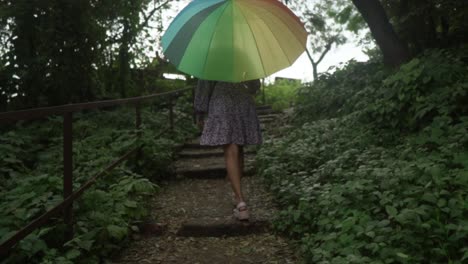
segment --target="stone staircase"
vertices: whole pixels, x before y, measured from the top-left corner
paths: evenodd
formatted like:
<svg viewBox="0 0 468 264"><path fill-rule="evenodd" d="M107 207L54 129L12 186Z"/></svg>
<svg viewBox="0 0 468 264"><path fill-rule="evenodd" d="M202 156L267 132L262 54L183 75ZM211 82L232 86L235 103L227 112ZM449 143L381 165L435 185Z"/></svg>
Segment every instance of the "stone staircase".
<svg viewBox="0 0 468 264"><path fill-rule="evenodd" d="M226 174L222 147L201 146L199 143L199 138L197 138L187 143L179 154L179 158L176 164L176 173L179 177L210 178L223 178ZM280 112L274 110L269 106L263 106L256 108L262 131L266 131L269 125L277 119L280 113ZM245 159L245 170L244 175L248 176L254 173L253 161L255 160L256 146L248 146L244 149Z"/></svg>
<svg viewBox="0 0 468 264"><path fill-rule="evenodd" d="M246 147L245 152L245 163L246 171L242 180L243 192L252 215L248 222L242 222L235 219L232 215L234 200L230 184L226 179L226 172L222 148L216 147L199 146L198 138L186 143L178 155L178 159L175 164L177 179L164 183L161 187L161 191L154 199L152 213L153 223L143 226L142 230L150 230L149 234L139 238L122 255L116 263L271 263L297 263L296 257L286 241L282 238L271 233L270 222L276 210L273 204L271 195L266 191L260 180L255 175L254 163L257 147ZM267 106L257 108L258 115L263 130L267 131L270 125L274 124L280 113Z"/></svg>
<svg viewBox="0 0 468 264"><path fill-rule="evenodd" d="M249 201L249 206L254 213L249 222L239 222L232 217L233 199L228 194L232 192L228 183L225 178L227 173L225 167L223 151L221 147L200 146L198 138L187 143L179 154L179 158L176 164L176 172L179 178L190 178L194 180L212 179L211 183L205 183L208 185L218 185L212 189L223 190L212 200L222 204L223 209L218 211L218 214L208 217L200 218L194 217L183 223L178 232L178 235L185 236L217 236L250 234L266 231L269 224L268 216L255 209L262 206L254 201ZM280 113L274 110L269 106L263 106L257 108L258 117L263 131L267 130L269 125L277 118ZM248 177L254 175L255 171L254 165L256 150L257 146L246 146L244 150L245 158L245 167L244 176ZM251 180L243 179L243 187L247 196L249 195L249 189L253 188Z"/></svg>

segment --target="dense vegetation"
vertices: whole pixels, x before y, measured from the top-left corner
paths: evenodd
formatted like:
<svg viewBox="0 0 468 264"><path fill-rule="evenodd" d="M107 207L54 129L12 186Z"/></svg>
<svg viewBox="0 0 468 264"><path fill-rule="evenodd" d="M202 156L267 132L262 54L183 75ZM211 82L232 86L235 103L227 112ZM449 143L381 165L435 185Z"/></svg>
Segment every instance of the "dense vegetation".
<svg viewBox="0 0 468 264"><path fill-rule="evenodd" d="M258 105L271 105L274 110L283 110L292 106L295 101L296 93L301 84L299 80L283 80L279 79L273 83L264 85L261 89L256 96L256 101Z"/></svg>
<svg viewBox="0 0 468 264"><path fill-rule="evenodd" d="M259 170L281 205L282 211L275 224L276 229L295 237L308 263L465 263L468 259L468 148L468 68L466 6L461 1L344 0L340 1L323 1L324 12L303 12L311 28L323 26L324 17L334 18L337 23L343 23L354 31L367 24L379 50L369 50L370 61L363 63L352 62L332 74L324 74L312 84L298 90L295 114L286 128L278 131L275 138L268 140L258 156ZM293 5L300 2L291 0ZM361 18L356 17L359 11Z"/></svg>
<svg viewBox="0 0 468 264"><path fill-rule="evenodd" d="M20 242L5 263L98 263L126 242L130 233L138 230L138 222L148 218L148 205L154 192L158 190L157 181L170 175L174 151L188 137L192 136L195 130L191 124L191 117L188 113L191 108L189 96L179 99L176 114L181 120L173 134L166 133L156 139L155 135L168 127L168 111L160 108L163 101L145 107L142 112L143 125L141 129L141 138L137 139L134 127L135 113L134 108L123 108L115 110L97 111L75 115L74 130L74 186L75 190L96 173L134 147L142 146L142 153L137 160L135 156L103 177L74 204L75 237L63 246L65 226L61 217L51 221L45 226L35 231ZM13 233L53 206L62 201L63 186L62 165L62 117L52 117L47 120L30 123L19 123L13 128L0 133L0 232L0 241L10 237Z"/></svg>
<svg viewBox="0 0 468 264"><path fill-rule="evenodd" d="M428 50L396 71L387 69L377 60L364 63L351 62L344 68L323 76L310 86L301 88L292 127L282 131L283 137L269 140L262 149L258 158L260 172L277 198L283 209L275 225L277 229L297 238L308 263L462 263L468 261L468 134L468 75L467 54L456 50Z"/></svg>
<svg viewBox="0 0 468 264"><path fill-rule="evenodd" d="M174 71L158 54L158 40L162 27L162 11L170 7L168 3L173 1L153 0L73 1L51 0L0 0L0 111L82 102L104 99L134 96L161 91L165 88L158 80L162 79L162 73Z"/></svg>

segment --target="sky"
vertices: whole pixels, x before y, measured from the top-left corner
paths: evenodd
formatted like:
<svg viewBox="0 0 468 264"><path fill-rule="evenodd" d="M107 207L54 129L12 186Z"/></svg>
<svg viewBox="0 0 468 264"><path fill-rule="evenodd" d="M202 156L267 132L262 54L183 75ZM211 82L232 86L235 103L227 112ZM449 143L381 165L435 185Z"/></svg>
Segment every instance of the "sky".
<svg viewBox="0 0 468 264"><path fill-rule="evenodd" d="M360 47L354 43L351 42L337 47L335 46L330 50L318 67L318 74L329 71L330 67L337 66L352 59L359 61L364 61L368 60L367 54L366 56ZM309 82L313 80L313 72L311 63L305 51L296 61L293 65L274 74L266 78L266 82L273 82L276 77L281 77L298 79L304 82ZM175 15L183 9L190 1L183 0L172 4L171 10L165 11L163 14L164 17L163 22L163 27L167 28Z"/></svg>
<svg viewBox="0 0 468 264"><path fill-rule="evenodd" d="M318 66L318 70L319 74L328 71L330 67L337 66L352 59L359 61L368 61L368 56L363 53L362 49L353 43L349 43L347 44L332 48L329 53L325 56L323 60ZM268 78L283 77L292 78L301 80L304 82L309 82L313 80L312 70L312 66L305 52L299 57L293 65L272 75Z"/></svg>

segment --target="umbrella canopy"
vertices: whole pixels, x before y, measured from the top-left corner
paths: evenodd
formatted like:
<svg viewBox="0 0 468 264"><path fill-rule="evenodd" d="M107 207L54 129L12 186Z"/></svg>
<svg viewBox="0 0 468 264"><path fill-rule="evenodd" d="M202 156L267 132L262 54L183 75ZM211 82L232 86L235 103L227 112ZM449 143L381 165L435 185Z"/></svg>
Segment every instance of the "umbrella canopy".
<svg viewBox="0 0 468 264"><path fill-rule="evenodd" d="M176 16L162 37L162 44L165 57L181 71L202 79L235 82L263 78L291 65L305 50L307 38L307 34L303 24L287 7L277 0L194 0Z"/></svg>

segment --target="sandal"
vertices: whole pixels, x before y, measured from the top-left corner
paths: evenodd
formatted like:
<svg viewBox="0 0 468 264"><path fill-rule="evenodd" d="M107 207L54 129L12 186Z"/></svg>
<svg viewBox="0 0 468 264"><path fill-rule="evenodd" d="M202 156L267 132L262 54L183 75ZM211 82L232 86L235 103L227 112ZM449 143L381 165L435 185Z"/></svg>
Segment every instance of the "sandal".
<svg viewBox="0 0 468 264"><path fill-rule="evenodd" d="M237 208L233 209L234 215L237 219L242 221L244 220L248 220L249 218L249 212L247 206L245 202L241 202L235 207Z"/></svg>

